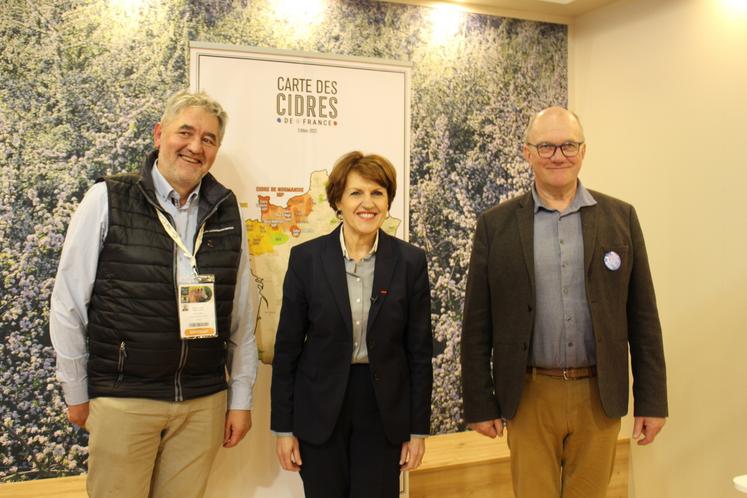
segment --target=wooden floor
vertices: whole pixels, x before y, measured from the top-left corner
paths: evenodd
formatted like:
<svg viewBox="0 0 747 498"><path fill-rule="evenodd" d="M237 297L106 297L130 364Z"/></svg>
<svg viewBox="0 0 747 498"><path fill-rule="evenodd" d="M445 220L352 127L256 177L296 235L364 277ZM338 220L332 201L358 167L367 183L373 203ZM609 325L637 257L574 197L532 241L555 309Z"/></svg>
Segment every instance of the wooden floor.
<svg viewBox="0 0 747 498"><path fill-rule="evenodd" d="M492 440L472 432L465 432L429 437L426 444L427 450L421 467L409 474L409 498L512 498L509 453L505 438ZM78 476L16 483L0 484L0 498L86 498L85 487L85 476ZM619 439L615 466L607 498L628 498L629 439Z"/></svg>

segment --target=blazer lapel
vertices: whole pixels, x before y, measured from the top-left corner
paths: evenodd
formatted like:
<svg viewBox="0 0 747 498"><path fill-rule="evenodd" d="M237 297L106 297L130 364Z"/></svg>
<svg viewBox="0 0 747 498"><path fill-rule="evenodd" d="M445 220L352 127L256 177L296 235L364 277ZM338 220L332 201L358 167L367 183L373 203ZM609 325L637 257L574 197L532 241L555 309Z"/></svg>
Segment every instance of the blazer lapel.
<svg viewBox="0 0 747 498"><path fill-rule="evenodd" d="M581 209L582 232L584 247L584 264L585 274L588 274L596 243L597 225L597 210L596 205L583 207Z"/></svg>
<svg viewBox="0 0 747 498"><path fill-rule="evenodd" d="M530 191L520 202L520 207L517 209L516 214L519 231L522 250L532 289L532 294L534 294L535 284L534 257L533 239L534 231L534 205L531 193Z"/></svg>
<svg viewBox="0 0 747 498"><path fill-rule="evenodd" d="M336 303L344 321L348 332L352 333L352 317L350 305L345 266L339 239L339 232L342 225L339 225L338 228L326 236L325 244L322 254L320 254L322 265Z"/></svg>
<svg viewBox="0 0 747 498"><path fill-rule="evenodd" d="M372 326L384 302L390 291L390 285L398 259L398 254L395 250L395 240L380 229L379 234L379 242L376 255L372 293L371 299L372 303L369 312L367 327L367 332L372 331Z"/></svg>

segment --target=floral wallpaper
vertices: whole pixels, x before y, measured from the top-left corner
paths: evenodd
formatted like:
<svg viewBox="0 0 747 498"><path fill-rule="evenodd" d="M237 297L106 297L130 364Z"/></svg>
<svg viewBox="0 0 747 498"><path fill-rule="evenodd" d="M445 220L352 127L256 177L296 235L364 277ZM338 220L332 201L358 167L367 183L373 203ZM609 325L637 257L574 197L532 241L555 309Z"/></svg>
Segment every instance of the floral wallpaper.
<svg viewBox="0 0 747 498"><path fill-rule="evenodd" d="M413 63L410 193L410 241L428 250L435 352L432 433L462 431L459 343L466 272L476 218L481 211L530 187L531 173L521 157L522 132L530 115L544 106L567 103L567 30L566 26L451 11L440 12L430 7L360 0L309 0L289 6L289 0L5 0L0 14L0 280L0 482L77 474L86 470L86 434L67 423L61 390L54 376L54 354L48 334L49 299L67 224L80 199L98 176L138 169L144 153L152 147L151 132L167 95L188 84L188 45L190 40L407 61Z"/></svg>

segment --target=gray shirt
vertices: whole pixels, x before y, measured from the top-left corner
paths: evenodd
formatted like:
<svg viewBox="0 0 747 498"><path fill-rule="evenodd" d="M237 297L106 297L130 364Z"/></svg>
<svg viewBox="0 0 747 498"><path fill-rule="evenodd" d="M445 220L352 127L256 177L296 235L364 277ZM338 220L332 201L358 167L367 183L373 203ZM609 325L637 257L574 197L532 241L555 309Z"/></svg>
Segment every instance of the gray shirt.
<svg viewBox="0 0 747 498"><path fill-rule="evenodd" d="M532 191L534 202L534 257L536 292L536 315L529 365L546 368L571 368L595 365L596 359L595 344L585 286L584 271L584 246L580 208L597 204L595 200L579 181L576 194L570 205L562 212L546 207L533 186Z"/></svg>
<svg viewBox="0 0 747 498"><path fill-rule="evenodd" d="M344 241L343 229L340 229L340 241L345 265L348 293L352 318L353 332L353 346L352 363L368 363L368 355L366 341L367 321L371 304L376 253L378 242L378 232L370 252L358 262L349 257Z"/></svg>

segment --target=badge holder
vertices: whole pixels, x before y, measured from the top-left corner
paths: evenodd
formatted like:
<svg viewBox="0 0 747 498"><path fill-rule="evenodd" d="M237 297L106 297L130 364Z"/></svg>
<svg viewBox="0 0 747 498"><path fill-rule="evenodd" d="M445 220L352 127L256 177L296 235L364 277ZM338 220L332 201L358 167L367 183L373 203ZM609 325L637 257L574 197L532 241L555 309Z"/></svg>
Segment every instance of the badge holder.
<svg viewBox="0 0 747 498"><path fill-rule="evenodd" d="M217 337L216 311L215 300L214 275L196 275L186 281L180 282L178 286L179 296L179 314L180 334L182 339L197 339Z"/></svg>

